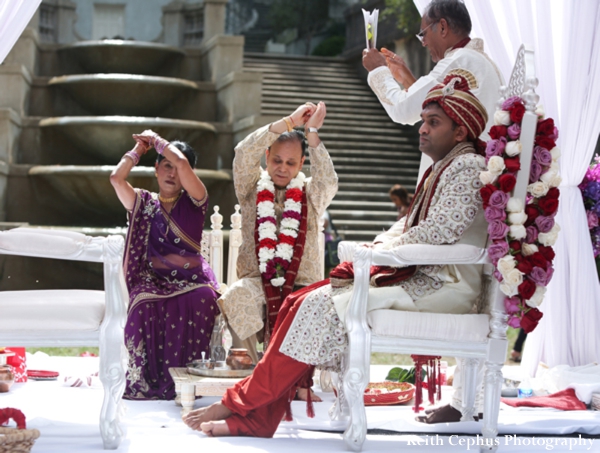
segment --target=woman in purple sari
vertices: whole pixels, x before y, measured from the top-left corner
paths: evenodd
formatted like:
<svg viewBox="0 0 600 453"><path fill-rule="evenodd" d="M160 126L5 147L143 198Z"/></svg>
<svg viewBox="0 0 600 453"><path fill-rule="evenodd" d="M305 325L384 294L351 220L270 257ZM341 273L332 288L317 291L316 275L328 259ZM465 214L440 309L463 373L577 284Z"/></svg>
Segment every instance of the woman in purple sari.
<svg viewBox="0 0 600 453"><path fill-rule="evenodd" d="M129 214L129 224L124 259L124 272L129 295L128 315L125 330L125 344L129 353L126 388L124 398L140 400L155 399L173 399L175 395L174 383L168 371L169 367L181 367L209 351L209 344L215 318L219 313L217 302L219 288L213 272L202 256L200 246L208 201L206 188L194 172L196 156L192 148L184 142L168 142L150 130L134 136L136 146L125 154L111 175L110 179L118 197ZM141 189L134 189L126 180L131 170L151 146L159 153L155 166L159 190L158 194Z"/></svg>

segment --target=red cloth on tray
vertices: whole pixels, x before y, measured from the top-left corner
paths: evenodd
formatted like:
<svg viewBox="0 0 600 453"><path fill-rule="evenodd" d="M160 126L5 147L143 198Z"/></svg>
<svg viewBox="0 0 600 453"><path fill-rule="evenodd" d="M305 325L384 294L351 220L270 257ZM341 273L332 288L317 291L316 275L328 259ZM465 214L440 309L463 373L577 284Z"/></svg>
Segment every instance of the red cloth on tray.
<svg viewBox="0 0 600 453"><path fill-rule="evenodd" d="M587 410L586 405L577 398L574 389L569 388L550 395L525 398L501 398L502 402L514 407L550 407L566 411L573 410Z"/></svg>

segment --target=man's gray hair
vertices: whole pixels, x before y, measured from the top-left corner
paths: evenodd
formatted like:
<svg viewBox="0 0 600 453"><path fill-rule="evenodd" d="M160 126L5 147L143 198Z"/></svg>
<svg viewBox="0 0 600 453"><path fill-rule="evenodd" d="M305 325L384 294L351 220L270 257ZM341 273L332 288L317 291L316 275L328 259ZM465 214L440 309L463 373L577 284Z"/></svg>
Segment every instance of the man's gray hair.
<svg viewBox="0 0 600 453"><path fill-rule="evenodd" d="M429 23L435 23L444 18L452 32L458 35L469 36L472 28L472 24L470 16L466 7L462 0L432 0L426 8L423 16L427 18Z"/></svg>

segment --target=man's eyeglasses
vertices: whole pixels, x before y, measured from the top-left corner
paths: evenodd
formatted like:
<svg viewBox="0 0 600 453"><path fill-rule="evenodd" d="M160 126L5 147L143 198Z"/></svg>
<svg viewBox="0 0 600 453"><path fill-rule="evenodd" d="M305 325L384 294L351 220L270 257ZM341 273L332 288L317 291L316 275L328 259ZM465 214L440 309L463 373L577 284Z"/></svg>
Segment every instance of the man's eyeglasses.
<svg viewBox="0 0 600 453"><path fill-rule="evenodd" d="M433 22L424 29L419 32L419 33L415 35L417 37L422 44L423 42L423 40L426 34L425 32L431 27L439 21L434 21L436 22Z"/></svg>

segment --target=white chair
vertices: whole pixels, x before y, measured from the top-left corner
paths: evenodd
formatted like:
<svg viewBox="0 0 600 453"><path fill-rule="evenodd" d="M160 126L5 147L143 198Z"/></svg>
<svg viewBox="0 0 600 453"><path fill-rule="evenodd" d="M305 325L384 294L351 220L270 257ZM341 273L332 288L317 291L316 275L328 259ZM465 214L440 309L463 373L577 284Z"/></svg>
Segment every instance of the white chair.
<svg viewBox="0 0 600 453"><path fill-rule="evenodd" d="M498 283L492 276L492 269L485 246L461 243L453 245L408 245L392 251L375 251L369 248L358 247L353 243L341 242L339 250L340 259L354 262L355 286L345 320L349 341L349 348L343 360L343 383L333 418L350 420L343 440L351 450L360 450L365 439L367 427L363 393L369 381L370 355L372 351L377 352L445 356L454 356L461 361L463 376L462 420L471 420L474 414L476 372L478 364L485 360L483 439L482 451L495 450L502 378L501 369L506 358L507 342L506 335L507 317ZM371 265L385 265L392 266L430 264L484 264L484 281L482 299L487 307L480 304L478 314L458 315L380 310L366 312L369 284L369 270ZM518 95L524 99L527 109L522 124L521 141L522 145L521 166L513 196L525 199L537 120L535 113L538 98L534 90L537 85L533 69L533 51L521 46L508 87L501 89L499 105L508 97Z"/></svg>
<svg viewBox="0 0 600 453"><path fill-rule="evenodd" d="M95 262L102 262L104 266L104 291L84 290L37 290L0 292L0 343L29 347L38 346L100 346L100 365L99 376L104 388L104 399L100 415L100 430L105 449L117 449L123 437L123 432L119 425L119 407L124 392L127 354L124 344L124 328L127 316L128 294L123 276L122 263L125 239L121 236L93 237L75 232L56 229L32 228L17 228L0 233L0 254ZM216 205L212 217L212 231L204 233L201 247L203 256L212 266L218 281L222 282L223 243L222 230L222 218Z"/></svg>

